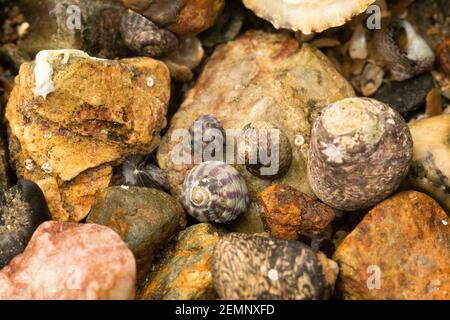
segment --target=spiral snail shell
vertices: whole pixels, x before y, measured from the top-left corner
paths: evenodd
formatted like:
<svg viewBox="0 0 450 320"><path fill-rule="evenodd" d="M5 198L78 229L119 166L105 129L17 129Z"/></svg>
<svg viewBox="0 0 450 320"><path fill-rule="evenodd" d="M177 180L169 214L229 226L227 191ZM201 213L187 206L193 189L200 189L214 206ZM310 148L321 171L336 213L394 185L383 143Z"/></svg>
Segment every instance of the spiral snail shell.
<svg viewBox="0 0 450 320"><path fill-rule="evenodd" d="M231 166L219 161L208 161L200 164L192 169L184 181L181 200L184 207L189 214L201 222L227 223L235 219L246 210L249 204L249 199L248 190L245 182L237 170Z"/></svg>
<svg viewBox="0 0 450 320"><path fill-rule="evenodd" d="M248 171L252 174L262 179L275 179L284 175L290 168L292 160L292 151L289 139L280 129L270 123L262 121L256 121L246 125L243 129L238 142L238 152L240 160L244 162Z"/></svg>

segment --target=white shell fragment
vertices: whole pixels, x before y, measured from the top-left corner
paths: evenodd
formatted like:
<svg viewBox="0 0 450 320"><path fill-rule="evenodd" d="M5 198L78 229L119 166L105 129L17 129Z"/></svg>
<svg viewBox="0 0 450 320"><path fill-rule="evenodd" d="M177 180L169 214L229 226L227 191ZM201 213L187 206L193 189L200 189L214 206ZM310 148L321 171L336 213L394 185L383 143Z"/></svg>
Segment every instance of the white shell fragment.
<svg viewBox="0 0 450 320"><path fill-rule="evenodd" d="M340 26L346 23L351 17L359 14L365 11L376 0L243 0L246 7L253 11L258 16L271 22L277 28L284 28L291 29L295 31L301 31L305 34L309 34L313 32L320 32L330 28Z"/></svg>
<svg viewBox="0 0 450 320"><path fill-rule="evenodd" d="M54 85L52 80L54 68L54 64L58 62L62 64L67 64L71 56L73 56L90 59L98 59L89 56L88 54L83 51L79 50L71 49L63 49L61 50L45 50L41 51L36 55L34 71L35 79L35 88L33 91L35 96L40 96L46 99L47 95L55 91ZM103 60L102 58L97 60Z"/></svg>

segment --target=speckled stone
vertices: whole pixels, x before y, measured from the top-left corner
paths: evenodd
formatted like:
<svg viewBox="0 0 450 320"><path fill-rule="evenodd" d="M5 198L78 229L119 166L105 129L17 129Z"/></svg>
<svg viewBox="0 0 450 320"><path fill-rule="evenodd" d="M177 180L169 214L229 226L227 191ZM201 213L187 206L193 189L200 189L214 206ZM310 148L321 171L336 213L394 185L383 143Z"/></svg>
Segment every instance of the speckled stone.
<svg viewBox="0 0 450 320"><path fill-rule="evenodd" d="M141 293L140 298L144 300L153 300L157 299L168 300L196 300L213 299L217 298L212 281L212 255L214 247L224 231L218 229L207 223L192 225L184 231L180 233L179 238L176 244L173 248L168 249L154 272L151 273L148 281Z"/></svg>
<svg viewBox="0 0 450 320"><path fill-rule="evenodd" d="M51 221L43 223L35 232L24 253L12 260L10 264L0 271L0 300L13 300L17 299L34 300L112 300L133 299L135 295L136 277L136 270L135 261L132 253L116 233L107 227L91 224L68 223Z"/></svg>
<svg viewBox="0 0 450 320"><path fill-rule="evenodd" d="M338 268L335 262L326 258L321 252L315 253L307 246L297 241L280 240L258 235L230 234L220 239L215 248L213 262L213 279L215 287L221 299L262 300L307 300L328 299L333 290L335 281L337 276Z"/></svg>
<svg viewBox="0 0 450 320"><path fill-rule="evenodd" d="M110 187L99 196L92 208L87 220L88 223L94 223L107 226L117 232L126 243L135 256L137 264L138 277L140 279L144 278L149 271L156 255L160 252L169 240L185 227L186 223L186 216L180 204L169 195L160 190L134 187Z"/></svg>
<svg viewBox="0 0 450 320"><path fill-rule="evenodd" d="M312 120L316 117L317 112L327 105L340 99L355 95L352 87L335 69L331 62L318 50L306 44L301 47L295 39L283 34L272 34L259 31L250 31L242 35L238 39L218 48L210 58L196 84L186 97L180 108L171 121L171 125L158 150L158 162L161 168L167 170L172 192L176 197L180 197L181 187L187 174L194 165L179 165L174 163L171 156L179 141L170 138L176 129L188 130L197 118L204 115L215 115L226 129L241 129L252 121L268 121L279 128L287 135L292 147L292 163L288 172L281 178L274 181L292 186L313 197L306 175L306 160ZM249 209L227 228L233 231L252 233L264 231L255 200L257 194L272 183L254 176L242 165L235 165L244 178L249 189L251 201Z"/></svg>
<svg viewBox="0 0 450 320"><path fill-rule="evenodd" d="M333 258L340 265L340 274L338 282L339 293L346 299L450 299L450 219L434 200L425 194L413 191L406 191L398 194L382 202L369 212L362 221L344 240L338 247ZM377 286L377 274L380 280Z"/></svg>

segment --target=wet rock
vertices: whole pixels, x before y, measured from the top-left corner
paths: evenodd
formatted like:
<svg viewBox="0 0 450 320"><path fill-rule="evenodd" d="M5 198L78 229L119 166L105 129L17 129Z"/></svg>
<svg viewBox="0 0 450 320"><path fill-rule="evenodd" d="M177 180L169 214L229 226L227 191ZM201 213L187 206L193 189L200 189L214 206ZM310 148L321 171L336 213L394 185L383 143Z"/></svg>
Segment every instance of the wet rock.
<svg viewBox="0 0 450 320"><path fill-rule="evenodd" d="M345 239L339 246L334 256L334 260L340 264L340 277L338 283L338 288L345 299L450 299L450 219L433 199L422 193L411 191L406 191L398 194L379 204L367 214L363 220Z"/></svg>
<svg viewBox="0 0 450 320"><path fill-rule="evenodd" d="M252 121L267 121L281 129L289 139L292 147L292 164L286 175L274 182L290 185L312 197L312 192L306 179L306 156L308 148L311 124L318 111L330 103L346 97L354 95L354 91L346 81L334 68L324 55L310 45L305 45L301 48L296 40L285 35L252 31L217 49L207 64L195 87L189 92L184 102L172 120L170 129L163 139L158 152L158 162L161 168L168 171L168 176L173 194L179 197L182 183L193 164L177 164L175 159L180 145L180 139L171 138L178 128L188 130L197 118L206 115L212 115L217 117L225 129L241 129ZM249 189L252 202L248 211L229 226L233 230L247 233L262 232L263 228L255 201L256 194L272 183L251 175L241 164L235 167L244 178ZM234 162L231 155L226 161L230 164Z"/></svg>
<svg viewBox="0 0 450 320"><path fill-rule="evenodd" d="M110 300L133 299L135 295L136 269L133 255L126 245L115 232L106 227L92 224L82 224L58 222L53 221L44 223L37 229L23 254L12 260L10 264L0 271L0 299L16 299L51 300L55 299L68 300Z"/></svg>
<svg viewBox="0 0 450 320"><path fill-rule="evenodd" d="M429 194L437 200L450 212L450 165L449 161L450 157L450 114L444 114L442 115L420 120L410 124L410 129L413 139L414 145L413 160L411 168L408 176L408 180L414 188Z"/></svg>
<svg viewBox="0 0 450 320"><path fill-rule="evenodd" d="M404 116L410 115L416 111L425 104L425 100L427 95L434 86L433 76L428 73L402 82L392 81L382 86L373 97L375 99L383 102L387 104Z"/></svg>
<svg viewBox="0 0 450 320"><path fill-rule="evenodd" d="M207 223L200 223L192 226L180 233L178 241L174 248L168 250L163 257L160 263L151 274L147 283L141 293L140 298L146 300L162 299L163 300L192 300L215 299L217 296L213 287L211 265L213 249L223 232Z"/></svg>
<svg viewBox="0 0 450 320"><path fill-rule="evenodd" d="M117 232L126 243L135 256L137 264L138 278L141 279L147 274L156 255L168 241L172 237L185 227L186 223L186 219L185 214L180 204L167 194L159 190L134 187L110 187L98 197L94 204L86 222L104 225Z"/></svg>
<svg viewBox="0 0 450 320"><path fill-rule="evenodd" d="M18 176L36 182L44 192L54 219L65 221L80 221L86 216L98 193L109 185L111 178L113 165L118 164L127 156L133 154L148 154L159 145L159 133L166 123L165 116L169 99L170 81L168 71L163 63L147 58L140 58L110 61L91 58L81 51L70 50L40 52L36 62L23 64L7 107L6 114L9 126L10 153Z"/></svg>
<svg viewBox="0 0 450 320"><path fill-rule="evenodd" d="M257 235L231 234L222 238L217 244L214 251L213 266L213 279L215 287L221 299L266 300L313 300L329 298L337 276L338 268L335 262L328 259L320 252L316 255L308 246L296 241L279 240Z"/></svg>
<svg viewBox="0 0 450 320"><path fill-rule="evenodd" d="M120 20L124 9L116 0L38 0L19 0L27 22L30 24L29 33L26 38L19 42L19 47L27 53L33 56L42 50L59 49L80 49L88 52L93 55L105 58L113 58L117 56L124 56L124 47L120 33Z"/></svg>
<svg viewBox="0 0 450 320"><path fill-rule="evenodd" d="M51 217L44 195L38 186L31 181L25 180L19 180L17 184L2 195L0 205L0 270L9 263L14 257L23 252L28 242L39 225L43 222L51 219Z"/></svg>
<svg viewBox="0 0 450 320"><path fill-rule="evenodd" d="M297 240L300 234L320 235L333 220L335 216L334 210L292 187L285 185L272 185L257 195L257 202L261 209L261 217L266 229L272 237L288 240Z"/></svg>

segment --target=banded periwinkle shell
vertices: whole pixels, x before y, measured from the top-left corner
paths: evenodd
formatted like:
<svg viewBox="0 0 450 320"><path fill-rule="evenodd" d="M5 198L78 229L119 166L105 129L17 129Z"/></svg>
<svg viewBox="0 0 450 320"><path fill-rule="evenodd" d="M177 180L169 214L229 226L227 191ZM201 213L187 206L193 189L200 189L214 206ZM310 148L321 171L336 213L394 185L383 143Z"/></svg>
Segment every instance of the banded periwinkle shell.
<svg viewBox="0 0 450 320"><path fill-rule="evenodd" d="M246 211L249 204L249 198L247 186L244 180L237 170L231 166L219 161L208 161L200 164L192 169L184 181L181 200L184 207L189 214L201 222L205 222L226 223L236 219L240 215Z"/></svg>
<svg viewBox="0 0 450 320"><path fill-rule="evenodd" d="M298 241L288 240L281 240L258 235L250 235L234 233L222 237L216 245L213 254L213 263L212 273L214 286L220 298L228 300L309 300L326 299L331 296L338 273L338 265L320 252L316 253L306 245Z"/></svg>

